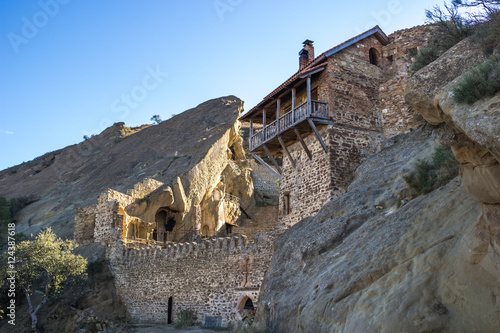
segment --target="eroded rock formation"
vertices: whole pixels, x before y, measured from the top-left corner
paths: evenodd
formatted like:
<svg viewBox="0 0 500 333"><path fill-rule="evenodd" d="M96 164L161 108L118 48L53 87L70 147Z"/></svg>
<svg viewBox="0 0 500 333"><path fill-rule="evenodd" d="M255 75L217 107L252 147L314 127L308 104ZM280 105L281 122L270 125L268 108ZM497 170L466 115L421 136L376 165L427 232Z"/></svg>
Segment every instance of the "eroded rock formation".
<svg viewBox="0 0 500 333"><path fill-rule="evenodd" d="M151 243L164 244L168 241L186 241L198 236L212 236L224 234L226 224L234 225L241 214L240 206L248 206L252 201L253 188L250 169L246 167L246 159L241 143L237 118L242 109L242 102L234 96L208 101L176 117L185 122L185 126L175 119L166 121L170 128L163 138L167 142L180 136L185 136L187 121L196 121L196 125L190 125L188 132L191 138L185 143L177 145L173 144L167 149L173 158L161 174L166 181L162 182L148 177L125 194L109 189L100 196L96 205L85 208L77 208L75 216L75 240L80 243L96 241L113 244L117 238L143 246L147 246ZM188 161L175 168L170 168L178 159ZM121 230L120 235L115 235L114 230Z"/></svg>
<svg viewBox="0 0 500 333"><path fill-rule="evenodd" d="M477 222L481 212L481 205L469 197L459 177L440 189L412 200L400 207L400 198L405 197L408 189L402 177L410 171L418 159L428 158L440 143L429 131L418 131L397 138L398 142L368 160L358 168L358 174L345 195L326 204L317 216L303 220L279 237L275 244L275 252L261 292L256 324L269 327L273 332L436 332L494 331L500 323L499 311L500 285L498 278L498 256L488 250L491 218Z"/></svg>
<svg viewBox="0 0 500 333"><path fill-rule="evenodd" d="M33 195L39 200L22 209L17 216L17 232L36 233L42 228L52 226L58 235L69 237L73 236L73 224L75 207L94 205L98 197L109 188L124 193L145 178L149 177L165 185L152 197L139 202L133 215L140 217L154 210L157 205L168 206L182 215L182 219L190 219L199 203L212 191L219 189L240 197L244 205L249 204L253 189L249 170L239 162L245 157L238 131L238 117L242 109L242 101L232 95L205 102L158 125L132 129L125 127L123 123L118 123L106 129L102 133L80 143L45 155L31 161L0 172L0 195L9 198ZM226 175L227 182L221 182L221 174Z"/></svg>

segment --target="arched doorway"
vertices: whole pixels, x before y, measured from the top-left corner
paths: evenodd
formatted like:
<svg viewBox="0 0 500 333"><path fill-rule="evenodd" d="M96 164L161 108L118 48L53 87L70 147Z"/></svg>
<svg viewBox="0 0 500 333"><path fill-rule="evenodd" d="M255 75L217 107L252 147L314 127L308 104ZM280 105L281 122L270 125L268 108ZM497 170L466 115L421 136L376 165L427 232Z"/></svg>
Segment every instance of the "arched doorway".
<svg viewBox="0 0 500 333"><path fill-rule="evenodd" d="M244 305L243 309L246 310L248 310L253 311L254 309L253 300L252 302L251 298L247 298Z"/></svg>
<svg viewBox="0 0 500 333"><path fill-rule="evenodd" d="M169 238L175 227L176 223L175 216L175 212L167 208L160 208L155 215L156 227L153 232L153 240L160 242L166 242Z"/></svg>

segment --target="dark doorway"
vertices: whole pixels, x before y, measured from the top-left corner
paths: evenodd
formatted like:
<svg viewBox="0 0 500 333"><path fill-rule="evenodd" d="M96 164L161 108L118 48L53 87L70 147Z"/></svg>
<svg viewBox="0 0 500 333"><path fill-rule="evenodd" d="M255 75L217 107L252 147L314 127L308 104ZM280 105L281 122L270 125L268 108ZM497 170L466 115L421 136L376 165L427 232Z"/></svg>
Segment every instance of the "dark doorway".
<svg viewBox="0 0 500 333"><path fill-rule="evenodd" d="M376 49L374 48L370 48L369 53L369 58L370 64L377 65L378 65L378 58L377 53L378 53Z"/></svg>
<svg viewBox="0 0 500 333"><path fill-rule="evenodd" d="M168 324L172 324L172 312L173 302L173 298L171 297L169 297L168 302L168 318L167 322Z"/></svg>
<svg viewBox="0 0 500 333"><path fill-rule="evenodd" d="M232 234L233 227L234 226L228 223L225 224L226 228L226 234Z"/></svg>
<svg viewBox="0 0 500 333"><path fill-rule="evenodd" d="M157 233L157 239L154 239L160 242L164 242L168 240L169 236L174 229L176 222L174 216L175 212L165 207L161 207L157 212L155 216L156 227Z"/></svg>
<svg viewBox="0 0 500 333"><path fill-rule="evenodd" d="M173 218L169 218L166 224L166 228L165 226L167 232L169 232L173 231L174 227L176 223L175 219Z"/></svg>
<svg viewBox="0 0 500 333"><path fill-rule="evenodd" d="M246 310L252 310L252 311L254 310L254 306L252 301L249 297L246 301L243 309Z"/></svg>

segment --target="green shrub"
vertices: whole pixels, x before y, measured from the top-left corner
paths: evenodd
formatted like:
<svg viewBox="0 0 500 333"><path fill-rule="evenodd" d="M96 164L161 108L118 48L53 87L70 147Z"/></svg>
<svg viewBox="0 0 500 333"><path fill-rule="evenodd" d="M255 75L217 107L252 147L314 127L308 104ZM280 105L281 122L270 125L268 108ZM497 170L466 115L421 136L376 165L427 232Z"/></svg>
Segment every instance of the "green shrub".
<svg viewBox="0 0 500 333"><path fill-rule="evenodd" d="M485 21L477 24L474 30L474 34L472 36L472 40L480 46L483 51L485 55L489 56L493 54L497 47L497 54L499 50L498 48L500 44L500 11L496 10L488 13Z"/></svg>
<svg viewBox="0 0 500 333"><path fill-rule="evenodd" d="M196 314L193 310L187 309L188 310L183 310L179 311L177 315L177 319L174 324L175 327L178 328L193 326L194 325L197 318Z"/></svg>
<svg viewBox="0 0 500 333"><path fill-rule="evenodd" d="M420 49L420 50L415 56L415 61L412 65L412 70L417 71L431 63L441 56L445 52L459 42L460 40L458 37L447 35L443 32L438 31L429 43L428 45Z"/></svg>
<svg viewBox="0 0 500 333"><path fill-rule="evenodd" d="M485 97L492 96L500 90L500 55L493 55L484 62L463 75L462 77L453 89L454 99L457 103L465 104L471 104Z"/></svg>
<svg viewBox="0 0 500 333"><path fill-rule="evenodd" d="M433 190L445 185L452 179L458 175L458 163L449 148L442 146L440 146L435 149L433 156L428 160L420 160L415 165L415 171L403 177L404 179L413 191L414 196L431 192Z"/></svg>

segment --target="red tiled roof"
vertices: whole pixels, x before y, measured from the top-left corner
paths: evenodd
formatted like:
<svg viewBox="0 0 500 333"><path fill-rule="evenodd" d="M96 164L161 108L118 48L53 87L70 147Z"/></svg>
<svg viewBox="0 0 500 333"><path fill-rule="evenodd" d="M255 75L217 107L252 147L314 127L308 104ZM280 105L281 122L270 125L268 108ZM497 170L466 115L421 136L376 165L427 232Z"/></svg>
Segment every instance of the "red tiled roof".
<svg viewBox="0 0 500 333"><path fill-rule="evenodd" d="M339 44L324 52L311 61L301 70L300 69L288 79L269 94L263 98L264 99L246 113L239 118L241 120L249 119L271 98L286 88L290 84L308 72L327 65L327 61L317 64L321 61L358 41L377 33L381 36L378 37L382 44L387 45L389 42L388 38L378 25L373 28L366 31L340 44Z"/></svg>

